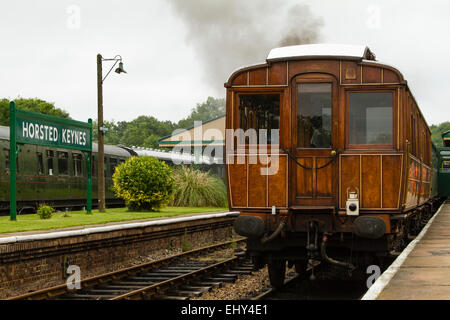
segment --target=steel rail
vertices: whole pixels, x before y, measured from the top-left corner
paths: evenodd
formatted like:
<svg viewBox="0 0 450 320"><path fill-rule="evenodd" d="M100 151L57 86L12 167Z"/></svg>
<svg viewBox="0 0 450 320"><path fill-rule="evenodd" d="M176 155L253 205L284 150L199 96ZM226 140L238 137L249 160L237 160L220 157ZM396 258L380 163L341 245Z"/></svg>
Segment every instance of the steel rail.
<svg viewBox="0 0 450 320"><path fill-rule="evenodd" d="M153 261L107 273L85 279L80 281L81 289L77 290L78 291L93 286L115 280L137 273L162 266L169 263L177 258L183 258L196 255L209 250L214 249L241 242L246 240L246 238L239 238L237 239L228 241L180 253ZM43 300L48 299L74 291L68 288L67 283L55 286L8 298L5 300Z"/></svg>
<svg viewBox="0 0 450 320"><path fill-rule="evenodd" d="M159 282L155 284L126 293L110 299L109 300L137 299L148 298L155 295L164 293L164 291L168 290L183 284L190 280L213 271L217 269L220 269L236 261L240 258L236 256L225 260L189 273L185 274L163 281Z"/></svg>

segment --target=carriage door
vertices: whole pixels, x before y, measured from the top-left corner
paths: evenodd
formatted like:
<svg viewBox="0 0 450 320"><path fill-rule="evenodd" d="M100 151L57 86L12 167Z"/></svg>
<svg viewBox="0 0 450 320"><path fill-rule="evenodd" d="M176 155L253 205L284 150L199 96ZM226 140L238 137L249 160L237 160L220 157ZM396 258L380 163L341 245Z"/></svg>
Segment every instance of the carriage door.
<svg viewBox="0 0 450 320"><path fill-rule="evenodd" d="M292 86L292 147L291 167L293 172L291 176L292 198L292 205L300 207L319 206L326 207L335 205L336 199L336 185L337 181L336 172L338 162L335 155L336 149L338 125L337 98L337 85L333 77L317 74L300 75L293 79Z"/></svg>

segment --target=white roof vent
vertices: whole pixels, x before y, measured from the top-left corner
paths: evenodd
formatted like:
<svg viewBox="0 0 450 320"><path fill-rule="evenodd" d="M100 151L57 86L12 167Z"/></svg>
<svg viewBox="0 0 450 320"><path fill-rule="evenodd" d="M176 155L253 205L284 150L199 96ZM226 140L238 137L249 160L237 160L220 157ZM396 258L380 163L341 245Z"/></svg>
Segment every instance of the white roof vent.
<svg viewBox="0 0 450 320"><path fill-rule="evenodd" d="M368 60L375 60L375 55L371 52L367 46L361 45L351 45L329 44L310 44L308 45L300 45L283 47L272 49L267 57L267 61L280 60L284 59L297 58L326 57L336 57L357 60L363 59Z"/></svg>

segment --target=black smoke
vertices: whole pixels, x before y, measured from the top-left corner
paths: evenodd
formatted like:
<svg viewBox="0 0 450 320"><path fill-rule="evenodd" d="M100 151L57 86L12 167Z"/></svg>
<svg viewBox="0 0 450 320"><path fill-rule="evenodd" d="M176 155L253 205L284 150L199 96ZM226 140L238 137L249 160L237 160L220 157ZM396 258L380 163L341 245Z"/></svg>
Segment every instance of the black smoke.
<svg viewBox="0 0 450 320"><path fill-rule="evenodd" d="M218 93L223 93L223 85L232 71L241 66L260 62L264 62L270 50L276 47L302 44L317 43L320 39L320 29L323 25L322 19L315 16L306 4L288 5L286 0L249 0L245 1L237 0L169 0L175 11L185 23L187 33L186 42L194 48L203 68L204 79L210 82L211 86L217 89Z"/></svg>

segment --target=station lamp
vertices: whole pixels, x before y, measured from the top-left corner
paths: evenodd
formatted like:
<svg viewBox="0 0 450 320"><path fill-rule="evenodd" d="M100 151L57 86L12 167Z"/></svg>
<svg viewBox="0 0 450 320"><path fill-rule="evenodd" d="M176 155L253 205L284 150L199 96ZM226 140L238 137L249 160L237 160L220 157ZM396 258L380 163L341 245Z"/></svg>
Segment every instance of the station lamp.
<svg viewBox="0 0 450 320"><path fill-rule="evenodd" d="M127 73L123 67L122 57L118 55L111 59L104 59L99 53L97 56L97 78L98 100L98 167L98 208L99 212L105 212L105 187L104 164L104 133L106 132L106 128L104 127L103 114L103 100L102 87L103 83L109 74L113 69L119 61L119 67L114 71L119 74L122 73ZM102 71L102 61L116 61L103 79Z"/></svg>

